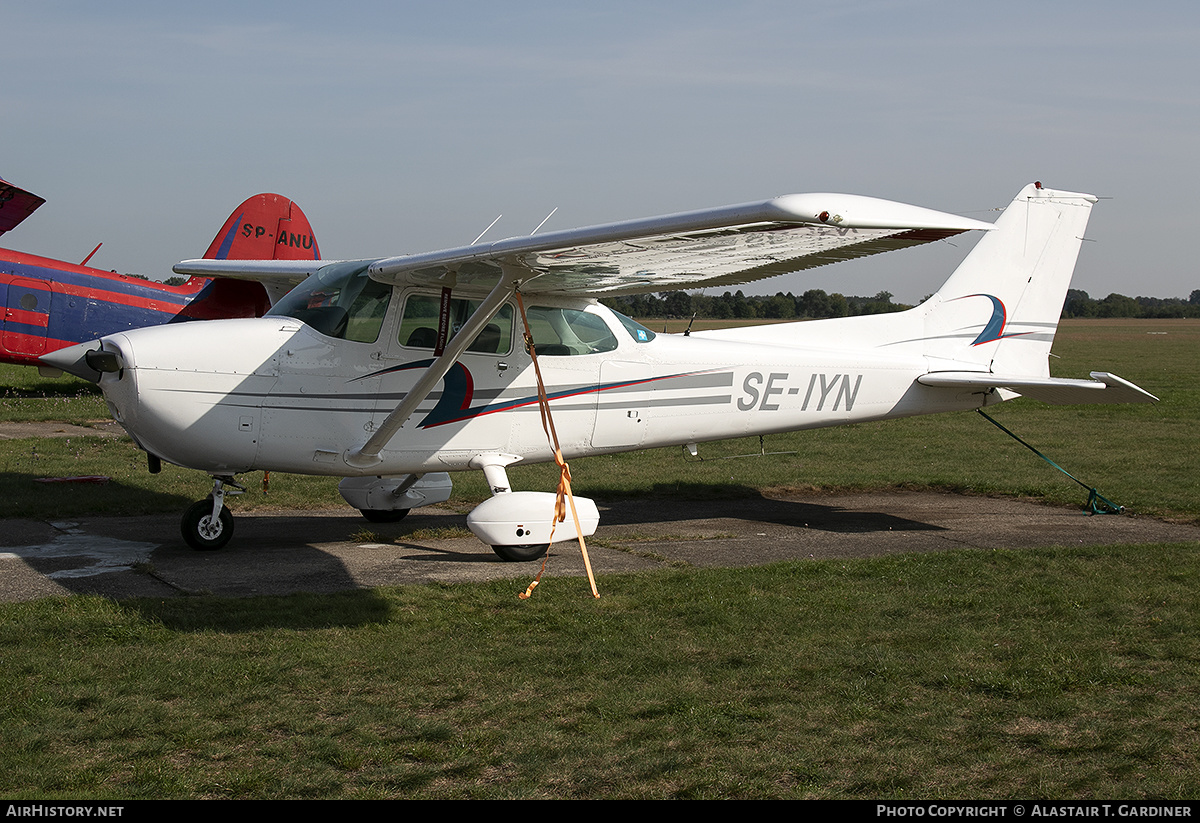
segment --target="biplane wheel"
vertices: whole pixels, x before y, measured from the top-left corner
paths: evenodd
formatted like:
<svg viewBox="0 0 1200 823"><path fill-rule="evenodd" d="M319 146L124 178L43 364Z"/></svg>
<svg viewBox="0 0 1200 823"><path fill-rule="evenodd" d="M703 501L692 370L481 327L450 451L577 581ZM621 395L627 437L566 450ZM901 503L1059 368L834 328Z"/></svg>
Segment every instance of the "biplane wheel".
<svg viewBox="0 0 1200 823"><path fill-rule="evenodd" d="M181 521L181 532L185 542L194 549L202 551L215 550L222 548L229 542L233 534L234 522L232 514L224 506L215 521L212 516L212 497L195 503L186 510Z"/></svg>
<svg viewBox="0 0 1200 823"><path fill-rule="evenodd" d="M503 560L511 562L526 562L539 559L545 555L549 548L549 544L535 544L531 545L492 545L493 551Z"/></svg>
<svg viewBox="0 0 1200 823"><path fill-rule="evenodd" d="M383 523L398 522L408 515L410 509L381 510L371 509L360 509L361 514L370 522L379 523Z"/></svg>

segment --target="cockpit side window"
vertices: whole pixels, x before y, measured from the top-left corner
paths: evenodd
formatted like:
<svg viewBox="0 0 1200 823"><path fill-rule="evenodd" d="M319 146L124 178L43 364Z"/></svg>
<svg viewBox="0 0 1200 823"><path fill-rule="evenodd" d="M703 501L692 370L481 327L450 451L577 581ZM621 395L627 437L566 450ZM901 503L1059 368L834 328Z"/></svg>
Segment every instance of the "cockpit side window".
<svg viewBox="0 0 1200 823"><path fill-rule="evenodd" d="M324 266L274 305L268 315L287 316L300 320L325 336L372 344L378 339L393 289L390 285L371 280L367 274L367 263L352 262Z"/></svg>
<svg viewBox="0 0 1200 823"><path fill-rule="evenodd" d="M600 315L570 308L531 306L526 312L538 356L570 356L614 351L619 342ZM433 349L436 345L440 299L434 295L410 294L405 302L398 338L401 345L411 348ZM505 304L468 348L467 352L505 354L512 352L514 311L512 304ZM479 301L454 298L450 302L451 336L462 327L479 305Z"/></svg>
<svg viewBox="0 0 1200 823"><path fill-rule="evenodd" d="M440 298L432 295L412 294L406 300L398 337L399 344L411 348L434 349L436 345L440 304ZM505 303L468 347L467 352L490 354L508 354L512 346L513 307ZM454 298L450 302L450 337L457 333L479 306L480 301Z"/></svg>

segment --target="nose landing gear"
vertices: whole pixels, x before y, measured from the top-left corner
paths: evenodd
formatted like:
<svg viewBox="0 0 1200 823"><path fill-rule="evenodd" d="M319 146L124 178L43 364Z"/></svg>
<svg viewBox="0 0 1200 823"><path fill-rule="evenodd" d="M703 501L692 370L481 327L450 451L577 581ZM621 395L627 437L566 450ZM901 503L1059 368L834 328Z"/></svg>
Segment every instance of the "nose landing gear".
<svg viewBox="0 0 1200 823"><path fill-rule="evenodd" d="M243 493L245 488L237 484L229 477L214 477L214 486L212 494L207 498L192 505L184 512L181 522L182 537L193 549L203 551L216 550L225 546L232 538L234 527L233 516L224 505L224 499L227 494L234 495Z"/></svg>

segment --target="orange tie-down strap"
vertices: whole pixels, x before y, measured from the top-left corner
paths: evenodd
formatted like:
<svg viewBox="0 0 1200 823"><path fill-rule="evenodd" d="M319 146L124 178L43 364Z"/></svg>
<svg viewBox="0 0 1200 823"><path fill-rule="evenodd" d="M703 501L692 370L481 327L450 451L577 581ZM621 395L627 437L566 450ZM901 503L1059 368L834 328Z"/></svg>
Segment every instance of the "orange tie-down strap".
<svg viewBox="0 0 1200 823"><path fill-rule="evenodd" d="M548 563L549 549L558 523L565 521L568 505L572 516L578 541L593 596L599 598L587 549L572 493L569 467L562 455L550 410L548 397L545 388L522 298L518 290L516 297L524 328L524 339L532 360L537 382L539 406L543 427L554 453L555 463L560 467L560 477L556 493L555 511L546 555L543 559L541 570L525 591L519 595L520 599L528 599L538 585Z"/></svg>

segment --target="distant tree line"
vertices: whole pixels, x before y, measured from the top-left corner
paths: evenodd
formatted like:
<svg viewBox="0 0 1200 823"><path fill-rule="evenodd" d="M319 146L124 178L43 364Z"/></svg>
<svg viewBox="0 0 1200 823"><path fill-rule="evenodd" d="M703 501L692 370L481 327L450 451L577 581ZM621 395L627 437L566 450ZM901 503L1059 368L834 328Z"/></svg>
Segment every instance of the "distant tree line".
<svg viewBox="0 0 1200 823"><path fill-rule="evenodd" d="M745 295L742 291L726 292L720 296L680 291L632 295L603 299L603 303L624 314L640 318L689 318L693 316L710 319L814 319L895 312L910 309L911 305L893 302L891 293L882 291L871 297L847 296L818 289L811 289L798 296L781 292L771 295ZM1194 290L1188 299L1176 298L1130 297L1114 293L1100 300L1093 299L1085 291L1070 289L1067 294L1062 314L1064 318L1108 317L1153 318L1200 318L1200 289Z"/></svg>
<svg viewBox="0 0 1200 823"><path fill-rule="evenodd" d="M1070 289L1067 294L1062 316L1070 318L1107 317L1178 318L1200 318L1200 289L1193 290L1188 299L1179 298L1131 297L1114 293L1100 300L1093 299L1085 291Z"/></svg>

